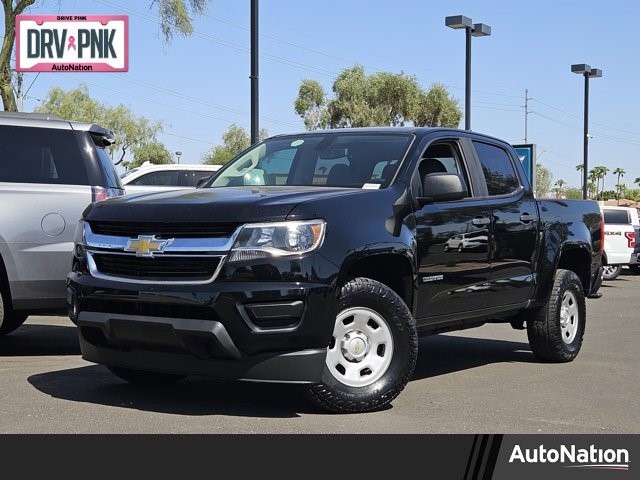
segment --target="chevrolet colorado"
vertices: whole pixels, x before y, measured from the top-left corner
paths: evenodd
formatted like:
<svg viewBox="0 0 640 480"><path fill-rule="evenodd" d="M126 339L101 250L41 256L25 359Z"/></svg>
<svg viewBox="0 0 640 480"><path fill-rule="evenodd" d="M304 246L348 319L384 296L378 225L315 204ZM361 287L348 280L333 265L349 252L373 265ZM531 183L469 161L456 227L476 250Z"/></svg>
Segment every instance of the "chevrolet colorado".
<svg viewBox="0 0 640 480"><path fill-rule="evenodd" d="M573 361L581 347L586 323L585 296L595 295L601 283L603 221L596 201L536 200L513 147L502 141L478 133L440 128L369 128L312 132L270 138L244 151L197 190L122 197L91 205L77 229L72 272L67 276L69 317L78 325L83 359L103 364L124 380L146 384L167 384L192 374L257 381L305 383L315 403L333 412L358 412L379 409L393 400L411 379L418 352L418 336L479 326L487 322L502 322L527 331L532 351L543 362ZM451 246L461 236L475 240Z"/></svg>

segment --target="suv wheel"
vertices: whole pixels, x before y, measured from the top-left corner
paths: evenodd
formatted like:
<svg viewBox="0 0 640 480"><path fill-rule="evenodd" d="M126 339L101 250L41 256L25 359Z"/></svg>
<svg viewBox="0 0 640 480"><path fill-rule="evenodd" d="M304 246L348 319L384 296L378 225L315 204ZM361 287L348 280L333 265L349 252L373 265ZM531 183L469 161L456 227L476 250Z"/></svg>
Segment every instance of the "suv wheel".
<svg viewBox="0 0 640 480"><path fill-rule="evenodd" d="M187 377L183 375L138 370L122 367L109 366L108 369L114 374L123 380L132 383L147 386L164 386L171 385Z"/></svg>
<svg viewBox="0 0 640 480"><path fill-rule="evenodd" d="M586 318L585 299L582 285L578 277L574 272L562 269L557 269L551 296L548 305L538 310L527 322L527 330L529 342L532 350L538 359L548 362L571 362L578 354L581 347L585 330Z"/></svg>
<svg viewBox="0 0 640 480"><path fill-rule="evenodd" d="M310 387L310 394L315 403L327 410L339 413L374 411L386 406L403 390L414 370L417 358L418 342L415 321L402 299L392 290L383 284L367 278L357 278L342 286L332 339L327 351L326 361L321 384Z"/></svg>
<svg viewBox="0 0 640 480"><path fill-rule="evenodd" d="M606 280L610 281L616 279L620 274L622 270L622 265L606 265L604 266L603 267L603 279Z"/></svg>
<svg viewBox="0 0 640 480"><path fill-rule="evenodd" d="M28 315L14 312L11 307L5 290L0 284L0 335L4 335L13 331L22 325L27 319Z"/></svg>

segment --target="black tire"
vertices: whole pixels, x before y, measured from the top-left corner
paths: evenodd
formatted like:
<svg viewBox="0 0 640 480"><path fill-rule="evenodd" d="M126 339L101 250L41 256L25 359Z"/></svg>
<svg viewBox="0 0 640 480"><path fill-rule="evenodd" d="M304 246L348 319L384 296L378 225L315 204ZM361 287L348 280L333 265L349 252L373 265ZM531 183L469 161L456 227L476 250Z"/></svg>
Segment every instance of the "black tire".
<svg viewBox="0 0 640 480"><path fill-rule="evenodd" d="M603 268L603 280L611 281L616 279L620 274L622 270L622 265L608 265Z"/></svg>
<svg viewBox="0 0 640 480"><path fill-rule="evenodd" d="M635 274L640 274L640 264L630 264L632 265L628 265L630 271Z"/></svg>
<svg viewBox="0 0 640 480"><path fill-rule="evenodd" d="M27 314L14 312L9 301L9 297L0 283L0 335L5 335L15 330L25 322L28 316Z"/></svg>
<svg viewBox="0 0 640 480"><path fill-rule="evenodd" d="M107 366L107 368L114 374L120 378L130 383L146 386L166 386L174 384L187 377L183 375L138 370L122 367Z"/></svg>
<svg viewBox="0 0 640 480"><path fill-rule="evenodd" d="M550 299L548 305L540 309L527 319L527 332L530 345L533 352L538 359L545 362L569 362L575 359L581 349L586 323L586 315L585 298L582 285L579 278L573 271L558 269L556 273ZM578 318L574 320L577 326L575 336L569 344L564 338L561 323L561 312L563 300L567 292L571 292L576 305ZM571 300L570 296L566 297Z"/></svg>
<svg viewBox="0 0 640 480"><path fill-rule="evenodd" d="M381 377L366 386L350 386L338 380L325 364L321 383L310 387L309 392L313 401L322 408L337 413L350 413L374 411L384 407L397 397L407 384L415 368L418 349L418 339L415 321L403 300L392 290L382 283L366 278L355 278L342 287L338 305L339 314L353 308L359 308L372 311L384 320L392 339L392 352L390 362Z"/></svg>
<svg viewBox="0 0 640 480"><path fill-rule="evenodd" d="M457 251L460 252L464 251L463 250L463 245L461 244L459 244L458 248L457 246Z"/></svg>

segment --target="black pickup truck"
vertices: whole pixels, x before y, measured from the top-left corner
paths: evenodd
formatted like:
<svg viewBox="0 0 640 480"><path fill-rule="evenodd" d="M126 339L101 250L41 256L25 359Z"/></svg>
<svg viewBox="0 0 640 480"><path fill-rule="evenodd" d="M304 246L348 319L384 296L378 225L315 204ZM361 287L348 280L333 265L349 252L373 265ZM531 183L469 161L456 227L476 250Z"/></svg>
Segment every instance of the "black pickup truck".
<svg viewBox="0 0 640 480"><path fill-rule="evenodd" d="M243 152L197 190L121 197L89 206L77 230L73 268L68 277L69 316L79 327L83 358L103 364L124 380L146 384L166 384L192 374L247 380L309 384L310 395L321 407L338 412L374 411L392 401L408 383L416 363L419 335L476 327L488 322L503 322L517 329L526 328L533 353L543 362L573 361L581 347L586 322L585 297L595 296L600 285L603 226L599 205L592 201L536 200L514 149L503 141L476 133L442 128L375 128L324 131L273 137Z"/></svg>

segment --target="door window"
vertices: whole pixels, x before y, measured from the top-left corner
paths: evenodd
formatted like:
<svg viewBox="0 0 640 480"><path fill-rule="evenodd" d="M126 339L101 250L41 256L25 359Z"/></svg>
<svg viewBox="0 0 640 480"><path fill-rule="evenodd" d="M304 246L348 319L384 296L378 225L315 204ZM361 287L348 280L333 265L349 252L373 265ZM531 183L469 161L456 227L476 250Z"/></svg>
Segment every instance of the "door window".
<svg viewBox="0 0 640 480"><path fill-rule="evenodd" d="M505 150L496 146L484 143L474 141L473 143L477 154L481 164L487 186L488 192L490 196L505 195L515 192L520 186L511 158Z"/></svg>

